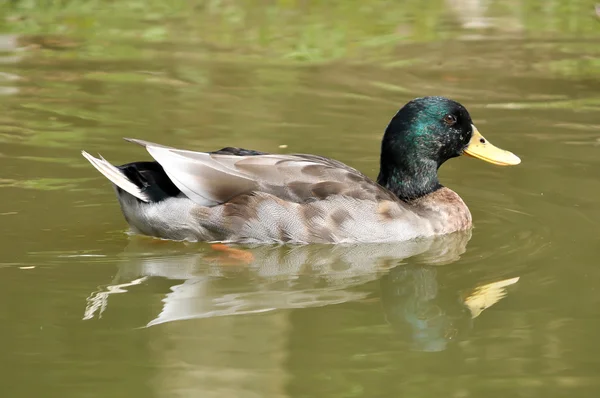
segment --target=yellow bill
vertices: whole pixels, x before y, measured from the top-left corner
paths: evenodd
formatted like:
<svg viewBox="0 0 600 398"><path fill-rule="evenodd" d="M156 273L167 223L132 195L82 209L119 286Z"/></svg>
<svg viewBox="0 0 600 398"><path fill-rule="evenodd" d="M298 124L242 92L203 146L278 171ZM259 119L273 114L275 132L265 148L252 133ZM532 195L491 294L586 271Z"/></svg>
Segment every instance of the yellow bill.
<svg viewBox="0 0 600 398"><path fill-rule="evenodd" d="M499 148L493 145L482 136L474 125L472 125L473 134L466 149L464 150L464 154L472 157L477 158L496 165L508 166L509 165L516 165L521 162L520 158L508 151Z"/></svg>

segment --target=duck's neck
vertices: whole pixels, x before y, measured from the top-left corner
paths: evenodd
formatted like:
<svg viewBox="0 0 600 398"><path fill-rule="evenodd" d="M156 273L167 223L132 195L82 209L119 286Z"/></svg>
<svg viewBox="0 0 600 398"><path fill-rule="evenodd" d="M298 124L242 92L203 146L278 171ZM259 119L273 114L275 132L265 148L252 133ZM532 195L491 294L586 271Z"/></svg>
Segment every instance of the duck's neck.
<svg viewBox="0 0 600 398"><path fill-rule="evenodd" d="M407 202L417 199L434 192L443 187L439 182L437 174L438 167L437 162L429 160L417 160L405 157L391 159L382 152L380 171L377 182L392 192L400 199Z"/></svg>

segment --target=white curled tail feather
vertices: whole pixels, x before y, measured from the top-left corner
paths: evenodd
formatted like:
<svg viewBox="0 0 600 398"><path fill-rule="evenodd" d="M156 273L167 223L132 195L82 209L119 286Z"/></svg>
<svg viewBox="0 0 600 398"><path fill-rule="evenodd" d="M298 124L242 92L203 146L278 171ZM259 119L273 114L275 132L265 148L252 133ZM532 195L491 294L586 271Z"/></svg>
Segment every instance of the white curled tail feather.
<svg viewBox="0 0 600 398"><path fill-rule="evenodd" d="M100 159L95 157L84 151L82 151L82 155L103 175L114 184L135 197L145 202L150 202L149 197L136 185L132 182L117 168L100 156Z"/></svg>

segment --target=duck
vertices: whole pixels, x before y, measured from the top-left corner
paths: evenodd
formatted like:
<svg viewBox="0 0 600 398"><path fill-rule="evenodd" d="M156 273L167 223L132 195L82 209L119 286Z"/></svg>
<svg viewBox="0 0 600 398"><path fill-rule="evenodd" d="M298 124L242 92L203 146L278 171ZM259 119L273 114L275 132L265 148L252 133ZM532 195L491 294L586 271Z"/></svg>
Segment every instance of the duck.
<svg viewBox="0 0 600 398"><path fill-rule="evenodd" d="M169 240L253 244L340 244L398 242L438 236L471 229L473 224L469 208L457 193L442 185L438 178L438 170L447 160L464 155L502 166L517 165L522 161L515 154L492 145L476 128L467 109L458 102L444 97L430 96L413 99L398 110L385 129L381 143L379 173L376 180L337 160L314 154L279 154L235 147L226 147L209 153L176 148L133 138L124 139L144 147L154 161L135 161L116 167L101 156L95 157L82 150L82 155L105 177L112 183L123 215L133 233Z"/></svg>

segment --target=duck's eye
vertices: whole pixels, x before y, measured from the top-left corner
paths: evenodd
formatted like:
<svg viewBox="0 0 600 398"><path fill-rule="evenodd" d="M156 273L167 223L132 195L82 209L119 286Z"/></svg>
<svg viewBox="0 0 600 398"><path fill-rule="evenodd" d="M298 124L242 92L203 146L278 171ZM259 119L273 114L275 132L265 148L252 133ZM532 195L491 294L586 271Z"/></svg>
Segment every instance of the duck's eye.
<svg viewBox="0 0 600 398"><path fill-rule="evenodd" d="M446 114L443 119L446 124L452 126L450 125L454 125L457 121L456 117L455 116L451 114Z"/></svg>

